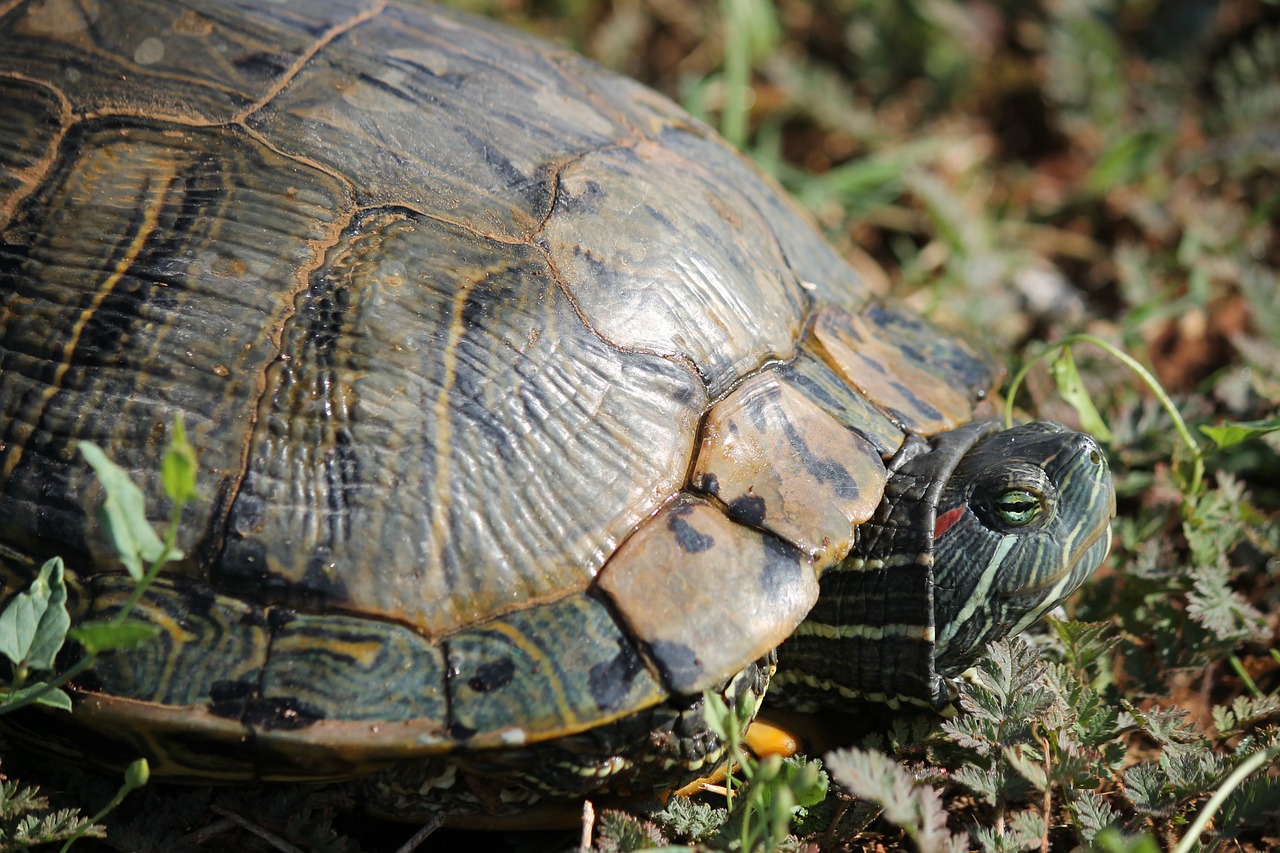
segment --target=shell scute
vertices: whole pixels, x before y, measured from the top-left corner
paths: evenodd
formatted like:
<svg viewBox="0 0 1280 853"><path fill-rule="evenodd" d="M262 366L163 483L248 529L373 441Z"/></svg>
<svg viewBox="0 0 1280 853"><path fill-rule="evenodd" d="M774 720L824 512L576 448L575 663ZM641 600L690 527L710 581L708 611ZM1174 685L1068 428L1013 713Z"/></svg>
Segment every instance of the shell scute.
<svg viewBox="0 0 1280 853"><path fill-rule="evenodd" d="M910 432L927 435L954 428L972 418L973 400L967 390L955 387L948 381L950 377L933 368L918 348L896 341L891 329L885 330L870 320L833 305L825 305L816 311L812 320L811 339L814 350L848 382Z"/></svg>
<svg viewBox="0 0 1280 853"><path fill-rule="evenodd" d="M604 339L623 349L675 356L694 364L713 398L725 393L740 378L769 360L791 358L809 300L791 272L767 220L729 176L651 142L594 152L572 162L560 174L560 199L538 240L547 248L553 263L588 322ZM652 174L681 175L678 181L653 182ZM670 252L671 235L679 235L680 252Z"/></svg>
<svg viewBox="0 0 1280 853"><path fill-rule="evenodd" d="M101 655L91 671L103 693L176 707L212 705L257 694L258 680L268 656L270 630L259 610L237 599L195 591L190 584L179 585L159 579L131 612L130 618L153 626L158 633L135 651L110 651ZM89 588L93 597L87 617L102 619L113 615L133 591L133 582L126 576L110 575L92 578Z"/></svg>
<svg viewBox="0 0 1280 853"><path fill-rule="evenodd" d="M34 3L0 21L0 41L26 76L55 80L73 79L81 113L145 114L213 124L226 122L270 93L330 30L342 28L375 8L374 2L353 3L342 0L319 0L308 4L306 16L294 14L289 7L275 4L240 4L232 16L213 8L202 14L183 5L156 0L133 3L130 15L113 14L115 4ZM8 65L0 55L0 72Z"/></svg>
<svg viewBox="0 0 1280 853"><path fill-rule="evenodd" d="M0 537L40 553L55 543L59 553L82 571L115 569L115 546L91 520L102 493L75 448L75 440L95 441L130 471L152 470L169 426L180 411L206 470L215 472L208 490L233 489L262 373L277 353L273 338L290 309L285 305L298 282L298 269L312 266L337 214L350 201L340 183L314 170L301 169L234 131L191 129L176 137L153 123L94 121L75 126L64 141L61 157L43 187L22 206L6 233L24 252L0 255L10 287L0 297L0 340L4 371L0 391ZM214 524L213 501L190 505L184 516L187 543ZM140 476L152 507L164 500L158 478ZM187 562L167 571L197 573Z"/></svg>
<svg viewBox="0 0 1280 853"><path fill-rule="evenodd" d="M585 587L621 540L678 489L685 477L705 396L694 372L662 358L610 348L581 322L536 248L499 242L404 211L374 210L358 218L296 299L296 310L281 339L282 356L267 368L244 480L229 512L226 547L212 570L217 585L301 608L326 604L411 625L431 636L440 637L523 602L546 601ZM378 543L376 561L369 557L369 541Z"/></svg>
<svg viewBox="0 0 1280 853"><path fill-rule="evenodd" d="M885 467L872 444L814 403L808 396L785 382L779 371L766 370L748 379L710 410L704 422L701 445L692 477L692 487L720 498L731 514L800 547L820 569L843 558L853 545L855 525L869 518L880 500L887 478Z"/></svg>
<svg viewBox="0 0 1280 853"><path fill-rule="evenodd" d="M591 727L660 702L667 692L646 666L625 631L605 605L593 595L580 592L559 601L511 613L449 637L447 644L450 734L470 748L514 746Z"/></svg>
<svg viewBox="0 0 1280 853"><path fill-rule="evenodd" d="M702 498L683 494L668 504L627 540L601 574L598 582L635 636L645 644L671 690L690 694L722 682L789 634L809 610L817 596L817 578L813 567L797 548L760 531L735 522Z"/></svg>
<svg viewBox="0 0 1280 853"><path fill-rule="evenodd" d="M282 620L273 632L269 658L261 675L260 695L271 703L288 704L319 718L393 723L417 719L445 728L448 708L444 697L445 665L441 647L402 625L338 613L320 614L299 613Z"/></svg>
<svg viewBox="0 0 1280 853"><path fill-rule="evenodd" d="M536 42L497 36L480 25L446 26L455 19L447 10L391 7L342 35L298 70L287 86L247 119L249 125L289 153L355 179L359 202L370 205L398 204L430 212L481 233L509 241L535 234L551 206L559 164L571 156L613 144L630 134L612 109L582 97L581 87Z"/></svg>
<svg viewBox="0 0 1280 853"><path fill-rule="evenodd" d="M786 384L805 396L815 405L867 440L885 460L891 457L903 443L905 435L901 427L841 378L838 374L811 351L811 338L807 336L803 341L796 358L778 369L779 375Z"/></svg>

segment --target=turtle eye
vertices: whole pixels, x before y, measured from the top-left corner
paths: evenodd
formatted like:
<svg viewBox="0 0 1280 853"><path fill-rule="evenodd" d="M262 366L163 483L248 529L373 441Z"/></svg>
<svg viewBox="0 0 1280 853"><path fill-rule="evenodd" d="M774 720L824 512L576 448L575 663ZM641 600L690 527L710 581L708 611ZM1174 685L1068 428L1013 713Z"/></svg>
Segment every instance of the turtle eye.
<svg viewBox="0 0 1280 853"><path fill-rule="evenodd" d="M1045 524L1053 515L1053 503L1058 490L1041 467L1020 461L1012 461L993 466L975 479L971 487L969 503L982 522L996 533L1025 532Z"/></svg>
<svg viewBox="0 0 1280 853"><path fill-rule="evenodd" d="M1002 522L1011 527L1024 527L1036 521L1044 512L1045 504L1043 495L1025 488L1010 488L1002 493L993 506L995 513Z"/></svg>

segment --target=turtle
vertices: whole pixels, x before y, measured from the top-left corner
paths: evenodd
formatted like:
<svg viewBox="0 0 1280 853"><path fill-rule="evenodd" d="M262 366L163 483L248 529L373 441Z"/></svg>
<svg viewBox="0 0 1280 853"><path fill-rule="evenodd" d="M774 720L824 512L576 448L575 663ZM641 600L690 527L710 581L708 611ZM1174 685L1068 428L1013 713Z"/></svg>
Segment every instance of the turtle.
<svg viewBox="0 0 1280 853"><path fill-rule="evenodd" d="M1104 454L1092 437L1043 420L1005 428L990 417L998 370L987 355L888 299L829 245L809 215L760 169L668 99L576 54L479 18L414 0L44 2L8 3L0 17L0 573L6 599L27 587L47 557L63 557L73 621L113 616L134 589L96 512L104 494L75 448L96 442L142 485L156 524L170 509L152 471L178 416L199 453L200 495L180 513L181 559L167 566L129 614L157 628L154 641L103 655L71 684L73 711L23 722L108 764L146 755L156 777L226 783L350 780L392 810L503 811L544 799L663 790L716 764L725 751L701 713L706 690L753 712L766 700L809 711L863 702L940 709L990 640L1020 631L1075 590L1106 557L1116 502Z"/></svg>

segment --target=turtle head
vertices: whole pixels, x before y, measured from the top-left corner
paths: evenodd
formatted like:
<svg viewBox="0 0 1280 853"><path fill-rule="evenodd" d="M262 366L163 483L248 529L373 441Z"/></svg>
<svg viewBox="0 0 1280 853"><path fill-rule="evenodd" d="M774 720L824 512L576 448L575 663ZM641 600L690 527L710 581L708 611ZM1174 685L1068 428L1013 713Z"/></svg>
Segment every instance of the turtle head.
<svg viewBox="0 0 1280 853"><path fill-rule="evenodd" d="M942 708L951 700L948 679L968 667L992 640L1017 633L1071 594L1100 564L1108 551L1115 496L1105 457L1092 438L1049 422L1036 422L1004 430L990 422L968 424L929 438L909 437L889 465L891 475L874 517L859 527L857 544L843 562L821 575L819 600L805 621L779 649L779 670L769 691L775 701L804 711L854 699Z"/></svg>
<svg viewBox="0 0 1280 853"><path fill-rule="evenodd" d="M1050 422L1038 421L982 436L965 451L944 483L935 504L932 540L934 631L934 667L941 676L955 675L975 660L990 641L1020 632L1071 594L1102 563L1110 544L1110 519L1115 515L1115 495L1104 454L1091 437Z"/></svg>

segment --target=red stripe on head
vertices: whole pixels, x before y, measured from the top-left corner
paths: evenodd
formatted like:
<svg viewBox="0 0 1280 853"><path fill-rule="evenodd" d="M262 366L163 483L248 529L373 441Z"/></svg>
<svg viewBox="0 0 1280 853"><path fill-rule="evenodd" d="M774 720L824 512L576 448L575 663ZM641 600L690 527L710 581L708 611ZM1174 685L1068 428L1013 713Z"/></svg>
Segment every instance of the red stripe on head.
<svg viewBox="0 0 1280 853"><path fill-rule="evenodd" d="M967 503L962 503L938 516L935 525L934 536L935 540L941 538L964 514L967 509Z"/></svg>

